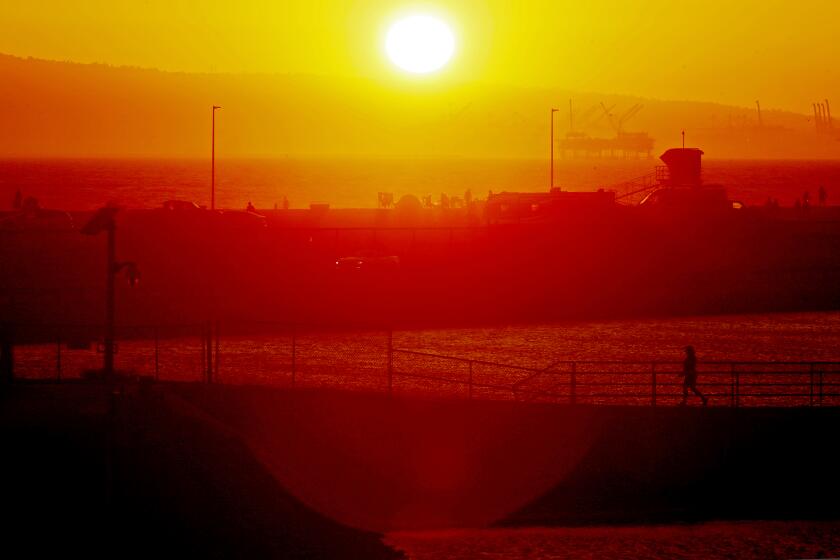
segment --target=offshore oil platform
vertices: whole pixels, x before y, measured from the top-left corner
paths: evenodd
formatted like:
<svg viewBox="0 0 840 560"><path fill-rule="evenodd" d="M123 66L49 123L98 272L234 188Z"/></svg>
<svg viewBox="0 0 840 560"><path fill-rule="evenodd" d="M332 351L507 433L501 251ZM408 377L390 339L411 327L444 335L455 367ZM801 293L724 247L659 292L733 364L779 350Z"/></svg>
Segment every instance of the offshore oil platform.
<svg viewBox="0 0 840 560"><path fill-rule="evenodd" d="M637 103L619 115L614 113L615 103L608 108L603 102L589 108L582 116L576 128L571 99L569 105L569 129L565 136L558 143L560 157L565 159L598 158L651 159L655 140L646 132L626 132L624 126L643 109L643 105ZM612 137L592 137L584 130L598 125L604 118L616 134Z"/></svg>

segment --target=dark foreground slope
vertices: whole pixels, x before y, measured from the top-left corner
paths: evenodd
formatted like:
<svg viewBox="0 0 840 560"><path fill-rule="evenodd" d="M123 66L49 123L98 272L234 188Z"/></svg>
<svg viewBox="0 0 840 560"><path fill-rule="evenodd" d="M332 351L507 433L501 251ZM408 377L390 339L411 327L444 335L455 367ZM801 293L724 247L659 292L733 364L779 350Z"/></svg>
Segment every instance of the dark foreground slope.
<svg viewBox="0 0 840 560"><path fill-rule="evenodd" d="M89 385L7 387L0 396L0 440L4 446L0 466L0 490L2 494L4 554L17 550L21 556L34 557L55 553L101 557L174 557L323 558L396 558L401 556L382 544L378 535L344 527L310 510L288 494L252 456L244 445L217 423L209 422L157 391L130 394L118 400L113 416L109 416L109 400L101 386Z"/></svg>
<svg viewBox="0 0 840 560"><path fill-rule="evenodd" d="M245 387L213 387L192 385L177 388L181 395L237 429L287 489L315 508L351 525L382 530L477 526L494 523L517 525L666 522L717 519L840 519L840 481L832 441L840 426L840 409L752 408L605 407L462 400L438 401L370 394L305 390L294 391Z"/></svg>
<svg viewBox="0 0 840 560"><path fill-rule="evenodd" d="M840 426L840 410L804 408L702 409L631 409L605 408L600 412L603 428L591 449L574 471L539 497L497 523L501 525L522 526L545 525L575 525L599 523L661 523L718 520L747 520L840 519L840 483L833 440Z"/></svg>
<svg viewBox="0 0 840 560"><path fill-rule="evenodd" d="M436 400L350 392L197 385L133 386L109 415L109 400L100 386L67 383L61 386L15 386L0 396L0 440L4 444L0 470L5 541L30 553L83 551L93 556L187 555L191 557L392 558L396 554L381 543L378 535L347 526L378 530L478 526L492 524L524 525L667 522L713 519L839 519L840 488L832 443L840 425L839 409L770 409L603 407L484 401Z"/></svg>

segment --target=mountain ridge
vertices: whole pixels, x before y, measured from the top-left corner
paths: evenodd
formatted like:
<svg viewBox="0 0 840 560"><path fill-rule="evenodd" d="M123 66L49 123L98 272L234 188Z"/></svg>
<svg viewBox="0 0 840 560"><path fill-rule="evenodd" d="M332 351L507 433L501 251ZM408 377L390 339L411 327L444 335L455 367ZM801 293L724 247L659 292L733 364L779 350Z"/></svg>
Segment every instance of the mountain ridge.
<svg viewBox="0 0 840 560"><path fill-rule="evenodd" d="M581 131L598 138L616 135L609 123L637 103L644 107L624 128L629 131L647 131L657 140L654 153L678 143L683 129L690 144L702 147L711 158L832 158L840 156L840 141L816 133L810 116L781 110L764 110L760 126L755 108L731 106L711 101L664 100L632 96L440 81L380 81L367 78L329 77L316 74L214 73L175 72L130 66L45 60L0 54L0 116L6 125L0 133L0 154L6 157L204 157L209 146L209 107L215 103L225 108L217 114L217 153L222 157L259 157L345 155L349 157L411 155L441 157L546 157L550 106L561 107L555 121L557 141L569 131L569 99L578 124L588 115L590 124ZM609 117L601 107L611 108Z"/></svg>

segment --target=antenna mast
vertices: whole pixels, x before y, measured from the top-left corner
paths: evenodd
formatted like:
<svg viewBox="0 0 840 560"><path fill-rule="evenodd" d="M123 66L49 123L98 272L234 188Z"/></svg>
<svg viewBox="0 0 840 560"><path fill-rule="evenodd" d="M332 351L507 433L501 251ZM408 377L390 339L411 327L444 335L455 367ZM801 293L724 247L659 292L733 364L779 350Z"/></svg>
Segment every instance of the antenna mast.
<svg viewBox="0 0 840 560"><path fill-rule="evenodd" d="M572 104L572 99L569 99L569 116L570 128L570 132L574 131L573 117Z"/></svg>

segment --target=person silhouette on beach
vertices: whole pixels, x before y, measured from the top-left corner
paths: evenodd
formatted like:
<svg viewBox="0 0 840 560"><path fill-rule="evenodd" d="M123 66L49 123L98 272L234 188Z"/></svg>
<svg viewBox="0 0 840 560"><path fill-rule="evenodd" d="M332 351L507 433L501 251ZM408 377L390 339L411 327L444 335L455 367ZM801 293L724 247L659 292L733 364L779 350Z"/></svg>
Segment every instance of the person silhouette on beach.
<svg viewBox="0 0 840 560"><path fill-rule="evenodd" d="M684 378L683 389L683 398L680 404L682 406L686 405L689 389L701 398L704 407L707 406L708 398L700 392L696 385L697 381L696 358L695 350L693 346L689 345L685 349L686 356L683 365L683 374Z"/></svg>
<svg viewBox="0 0 840 560"><path fill-rule="evenodd" d="M825 207L827 200L827 192L824 185L820 185L818 191L818 202L820 207Z"/></svg>
<svg viewBox="0 0 840 560"><path fill-rule="evenodd" d="M248 203L246 209L247 212L255 212L255 208L251 201L248 201Z"/></svg>

